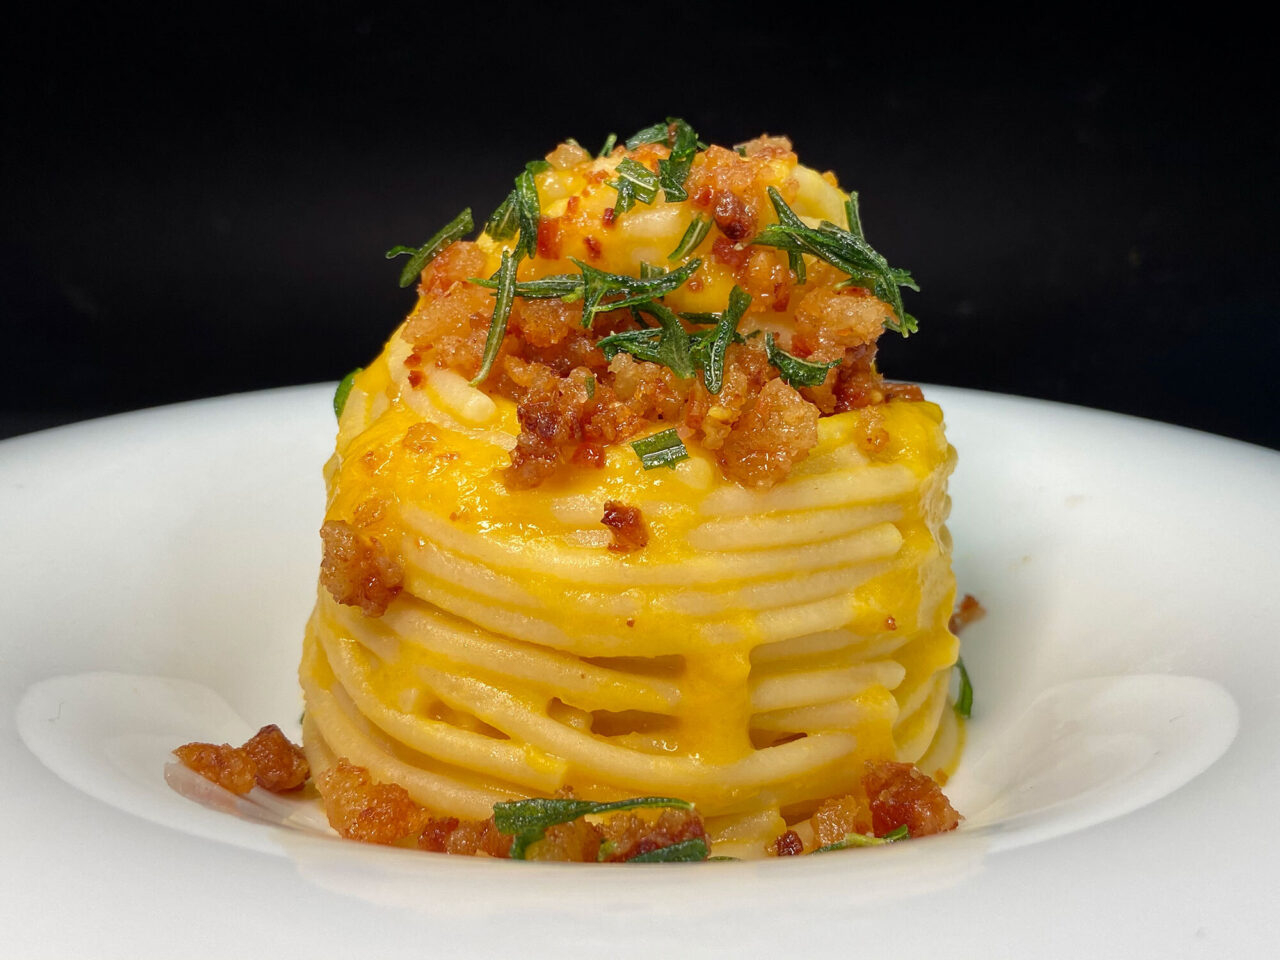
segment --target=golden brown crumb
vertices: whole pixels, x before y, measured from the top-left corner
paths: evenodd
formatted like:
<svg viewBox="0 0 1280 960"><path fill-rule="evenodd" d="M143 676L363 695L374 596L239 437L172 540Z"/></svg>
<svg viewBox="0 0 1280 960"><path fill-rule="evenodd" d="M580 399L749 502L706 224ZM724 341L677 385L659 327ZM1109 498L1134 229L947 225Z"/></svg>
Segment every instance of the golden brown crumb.
<svg viewBox="0 0 1280 960"><path fill-rule="evenodd" d="M826 362L841 359L845 350L874 342L883 331L884 319L894 316L891 308L862 287L850 287L840 290L821 287L807 292L796 308L796 334L805 344L809 351L807 358L815 362Z"/></svg>
<svg viewBox="0 0 1280 960"><path fill-rule="evenodd" d="M871 815L864 798L855 794L827 799L819 806L812 819L815 836L815 842L818 847L841 841L851 833L868 834L871 830Z"/></svg>
<svg viewBox="0 0 1280 960"><path fill-rule="evenodd" d="M793 856L802 854L804 850L803 842L797 832L793 830L788 830L776 839L773 850L775 856Z"/></svg>
<svg viewBox="0 0 1280 960"><path fill-rule="evenodd" d="M721 451L720 462L726 476L746 486L761 488L771 487L788 475L794 464L803 459L817 442L818 408L804 400L796 390L779 379L768 381L755 400L729 432Z"/></svg>
<svg viewBox="0 0 1280 960"><path fill-rule="evenodd" d="M577 862L596 862L601 843L601 830L583 818L567 823L553 825L547 829L544 838L530 845L525 854L526 859Z"/></svg>
<svg viewBox="0 0 1280 960"><path fill-rule="evenodd" d="M282 792L296 789L304 785L309 775L309 765L302 750L286 738L278 726L271 724L261 728L242 748L255 765L257 784L272 792Z"/></svg>
<svg viewBox="0 0 1280 960"><path fill-rule="evenodd" d="M473 855L481 853L498 858L508 858L513 838L497 830L493 816L483 820L460 820L456 817L430 818L419 835L417 843L419 849L456 855Z"/></svg>
<svg viewBox="0 0 1280 960"><path fill-rule="evenodd" d="M600 828L606 851L605 861L619 862L679 843L706 836L705 827L697 813L691 810L667 808L653 821L629 812L616 814L604 821Z"/></svg>
<svg viewBox="0 0 1280 960"><path fill-rule="evenodd" d="M630 552L642 549L648 544L649 534L640 509L615 501L607 501L604 506L602 523L612 531L613 540L609 547L612 552Z"/></svg>
<svg viewBox="0 0 1280 960"><path fill-rule="evenodd" d="M401 591L403 583L403 570L399 562L388 554L376 538L366 537L345 521L328 521L320 528L324 550L320 581L338 603L360 607L365 616L376 617L382 615L390 603Z"/></svg>
<svg viewBox="0 0 1280 960"><path fill-rule="evenodd" d="M986 610L972 594L966 594L961 601L950 619L949 628L953 634L959 634L967 626L985 616Z"/></svg>
<svg viewBox="0 0 1280 960"><path fill-rule="evenodd" d="M244 749L225 744L217 745L208 743L194 742L177 747L173 752L184 765L208 780L236 794L246 794L253 788L257 771L254 761Z"/></svg>
<svg viewBox="0 0 1280 960"><path fill-rule="evenodd" d="M952 830L958 825L960 817L936 782L911 764L888 761L868 761L861 783L867 794L874 833L881 836L905 825L911 837L919 837Z"/></svg>
<svg viewBox="0 0 1280 960"><path fill-rule="evenodd" d="M401 786L390 783L375 783L367 769L349 763L346 758L340 758L337 763L316 778L316 785L323 799L327 817L331 826L344 838L379 844L392 844L419 833L425 818L424 813Z"/></svg>

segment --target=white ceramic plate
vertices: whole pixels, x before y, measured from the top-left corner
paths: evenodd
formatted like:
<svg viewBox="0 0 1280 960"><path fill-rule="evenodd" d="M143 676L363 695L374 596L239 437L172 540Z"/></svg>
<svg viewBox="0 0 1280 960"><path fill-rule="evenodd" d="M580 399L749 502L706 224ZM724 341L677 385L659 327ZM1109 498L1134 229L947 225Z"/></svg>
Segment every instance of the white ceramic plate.
<svg viewBox="0 0 1280 960"><path fill-rule="evenodd" d="M330 839L312 809L254 798L225 813L199 783L165 768L169 748L190 739L239 741L267 721L295 732L300 703L294 675L302 627L313 596L323 495L320 473L334 434L328 387L307 387L200 402L73 426L0 444L0 948L13 956L370 956L390 950L420 956L927 956L931 957L1262 956L1275 944L1280 883L1280 828L1273 813L1280 784L1280 563L1280 454L1192 431L1041 402L935 387L961 460L952 488L957 577L991 612L962 638L977 697L966 758L947 790L968 820L950 836L794 860L614 868L498 862L359 846Z"/></svg>

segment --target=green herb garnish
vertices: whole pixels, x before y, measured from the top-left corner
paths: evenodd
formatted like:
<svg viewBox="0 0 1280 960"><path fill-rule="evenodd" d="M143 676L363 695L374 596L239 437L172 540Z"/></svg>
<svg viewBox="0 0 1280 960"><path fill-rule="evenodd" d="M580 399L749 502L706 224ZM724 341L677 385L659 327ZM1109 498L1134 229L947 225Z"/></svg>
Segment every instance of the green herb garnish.
<svg viewBox="0 0 1280 960"><path fill-rule="evenodd" d="M718 317L715 329L707 340L706 357L698 359L703 370L704 383L709 393L718 395L723 385L724 371L727 349L737 336L737 326L752 300L751 296L736 284L731 290L726 308Z"/></svg>
<svg viewBox="0 0 1280 960"><path fill-rule="evenodd" d="M657 180L667 202L678 202L688 198L684 185L694 158L700 148L705 148L690 125L682 119L668 117L666 122L654 124L639 131L626 141L627 150L633 150L642 145L652 143L665 143L670 149L670 156L659 161Z"/></svg>
<svg viewBox="0 0 1280 960"><path fill-rule="evenodd" d="M846 218L849 232L857 237L865 239L859 209L859 195L857 191L850 191L849 199L845 203Z"/></svg>
<svg viewBox="0 0 1280 960"><path fill-rule="evenodd" d="M678 202L688 199L688 194L684 185L699 147L699 143L696 133L685 121L674 118L668 118L668 128L672 133L668 140L671 150L670 156L659 161L659 179L666 202Z"/></svg>
<svg viewBox="0 0 1280 960"><path fill-rule="evenodd" d="M501 256L501 263L496 276L496 290L494 310L487 334L482 363L477 374L470 382L473 387L483 382L489 374L504 337L515 293L517 259L504 250Z"/></svg>
<svg viewBox="0 0 1280 960"><path fill-rule="evenodd" d="M810 254L836 267L849 277L840 286L858 285L867 287L880 299L890 306L892 314L884 319L884 327L906 337L918 330L917 319L904 311L900 288L919 289L909 271L894 268L859 235L824 220L817 228L808 227L788 206L774 187L769 187L768 192L780 222L768 226L751 242L757 245L770 246L787 251L791 257L792 269L796 269L798 255ZM855 205L853 211L859 230L861 225Z"/></svg>
<svg viewBox="0 0 1280 960"><path fill-rule="evenodd" d="M646 204L651 204L656 197L659 187L659 176L640 163L630 158L625 158L616 166L617 180L608 182L618 193L617 201L614 206L615 215L620 215L629 210L636 199Z"/></svg>
<svg viewBox="0 0 1280 960"><path fill-rule="evenodd" d="M652 278L644 279L608 273L597 269L575 258L569 258L582 271L583 327L589 329L597 313L639 305L666 295L684 284L701 265L702 260L695 258L679 268ZM604 297L620 294L621 298L604 304ZM578 299L575 295L562 297L567 301Z"/></svg>
<svg viewBox="0 0 1280 960"><path fill-rule="evenodd" d="M629 444L640 458L643 468L648 470L666 466L672 466L681 461L687 459L689 455L675 428L670 428Z"/></svg>
<svg viewBox="0 0 1280 960"><path fill-rule="evenodd" d="M642 360L668 366L680 379L689 379L696 373L690 335L686 332L675 314L663 305L650 301L632 309L648 314L658 321L658 326L623 332L602 338L597 344L607 360L611 360L620 352L625 352Z"/></svg>
<svg viewBox="0 0 1280 960"><path fill-rule="evenodd" d="M541 213L539 199L533 173L527 168L516 177L515 201L517 218L519 229L519 237L513 252L517 260L523 256L532 258L536 255L538 229Z"/></svg>
<svg viewBox="0 0 1280 960"><path fill-rule="evenodd" d="M512 190L487 220L484 230L492 239L499 241L505 240L516 234L519 228L519 221L516 191Z"/></svg>
<svg viewBox="0 0 1280 960"><path fill-rule="evenodd" d="M839 365L841 360L819 363L802 360L776 346L772 332L765 333L766 351L769 362L779 370L782 380L794 387L813 387L821 385L825 380L829 370Z"/></svg>
<svg viewBox="0 0 1280 960"><path fill-rule="evenodd" d="M545 159L540 159L531 161L526 164L526 170L531 174L536 175L546 171L552 169L552 164Z"/></svg>
<svg viewBox="0 0 1280 960"><path fill-rule="evenodd" d="M661 266L643 261L640 263L639 275L642 280L652 279L656 277L661 276L669 272L667 269Z"/></svg>
<svg viewBox="0 0 1280 960"><path fill-rule="evenodd" d="M601 149L597 155L599 159L607 156L613 151L618 139L617 133L609 133Z"/></svg>
<svg viewBox="0 0 1280 960"><path fill-rule="evenodd" d="M973 700L973 689L968 672L961 658L957 658L956 668L959 672L960 684L959 693L954 706L956 714L962 718L968 719L971 715Z"/></svg>
<svg viewBox="0 0 1280 960"><path fill-rule="evenodd" d="M355 378L362 372L363 368L357 367L345 375L338 384L333 399L333 407L336 417L340 419L353 386Z"/></svg>
<svg viewBox="0 0 1280 960"><path fill-rule="evenodd" d="M549 276L531 281L520 281L516 283L514 290L515 295L527 299L542 299L563 298L578 299L582 298L583 284L581 276L566 274ZM470 277L467 282L491 289L496 289L499 283L495 277L487 278Z"/></svg>
<svg viewBox="0 0 1280 960"><path fill-rule="evenodd" d="M564 798L535 798L493 804L493 811L496 827L500 832L514 837L510 853L512 859L524 859L529 846L544 838L547 829L552 826L573 821L583 816L650 807L692 809L692 804L681 799L656 797L643 797L605 803Z"/></svg>
<svg viewBox="0 0 1280 960"><path fill-rule="evenodd" d="M692 220L675 249L668 256L668 260L673 261L679 260L691 253L703 242L709 232L711 225L711 218L698 215Z"/></svg>
<svg viewBox="0 0 1280 960"><path fill-rule="evenodd" d="M654 267L641 268L649 276L637 277L607 273L574 258L569 258L582 271L580 276L558 275L516 283L514 290L516 296L532 299L559 298L566 302L583 301L583 326L589 328L598 313L640 305L664 296L683 285L701 265L702 260L695 258L676 270L667 271ZM472 278L468 281L492 289L497 287L496 278ZM604 302L604 297L621 294L620 299Z"/></svg>
<svg viewBox="0 0 1280 960"><path fill-rule="evenodd" d="M470 232L474 226L470 208L466 208L420 247L397 245L386 252L385 259L391 259L408 253L409 259L403 268L399 280L399 287L404 288L413 284L426 266L444 249Z"/></svg>
<svg viewBox="0 0 1280 960"><path fill-rule="evenodd" d="M821 847L812 852L816 854L855 847L866 847L891 844L896 841L909 838L910 834L906 825L902 825L880 837L869 836L857 833L850 833L841 840Z"/></svg>
<svg viewBox="0 0 1280 960"><path fill-rule="evenodd" d="M626 148L631 151L642 145L652 143L668 143L670 121L654 124L641 130L634 134L625 141Z"/></svg>
<svg viewBox="0 0 1280 960"><path fill-rule="evenodd" d="M692 862L706 860L709 852L706 842L701 838L693 838L631 857L625 862L632 863L659 862Z"/></svg>

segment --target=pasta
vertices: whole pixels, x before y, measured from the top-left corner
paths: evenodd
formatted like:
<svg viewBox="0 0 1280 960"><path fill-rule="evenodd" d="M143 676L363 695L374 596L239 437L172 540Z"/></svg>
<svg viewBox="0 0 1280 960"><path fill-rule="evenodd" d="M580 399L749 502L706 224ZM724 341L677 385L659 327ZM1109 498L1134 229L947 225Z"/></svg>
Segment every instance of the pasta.
<svg viewBox="0 0 1280 960"><path fill-rule="evenodd" d="M856 206L831 177L801 166L784 138L761 138L736 151L701 147L680 120L593 157L571 142L529 167L474 244L451 232L419 251L418 303L376 360L344 384L335 454L326 467L325 559L301 664L306 758L317 775L346 760L440 817L485 819L499 802L563 792L604 802L650 793L689 800L703 817L714 852L756 857L829 799L859 792L865 761L911 762L928 774L952 768L963 734L947 696L959 645L948 624L954 598L945 484L955 462L938 408L913 389L882 381L873 363L875 338L886 328L905 334L914 326L897 293L910 277L868 257L853 264L822 244L821 230L854 254L864 248Z"/></svg>

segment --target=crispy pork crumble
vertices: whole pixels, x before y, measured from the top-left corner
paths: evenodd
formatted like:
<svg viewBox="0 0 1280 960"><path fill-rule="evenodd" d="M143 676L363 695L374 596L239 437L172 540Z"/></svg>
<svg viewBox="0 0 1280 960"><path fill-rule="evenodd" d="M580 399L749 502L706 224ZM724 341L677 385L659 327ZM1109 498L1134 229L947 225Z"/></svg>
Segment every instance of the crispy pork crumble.
<svg viewBox="0 0 1280 960"><path fill-rule="evenodd" d="M287 739L278 727L273 724L262 728L240 747L194 742L176 748L173 752L186 767L235 794L244 795L256 785L275 793L290 791L303 787L310 774L308 763L302 750Z"/></svg>

